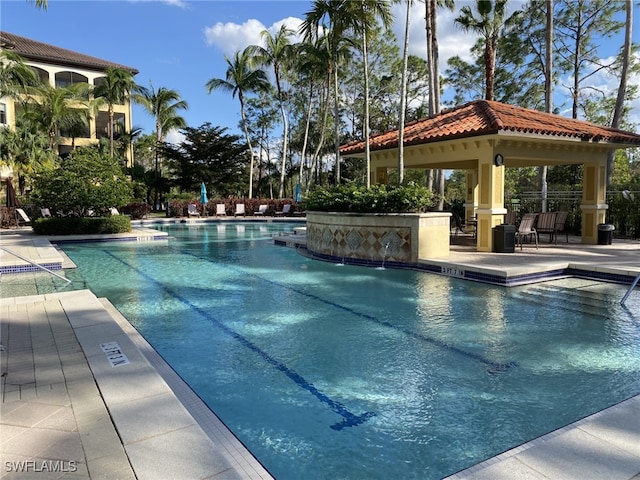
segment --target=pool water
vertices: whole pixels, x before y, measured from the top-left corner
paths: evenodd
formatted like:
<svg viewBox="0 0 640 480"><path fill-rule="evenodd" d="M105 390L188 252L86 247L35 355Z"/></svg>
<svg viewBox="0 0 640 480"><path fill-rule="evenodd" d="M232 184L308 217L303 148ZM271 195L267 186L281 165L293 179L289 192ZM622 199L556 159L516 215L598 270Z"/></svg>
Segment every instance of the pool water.
<svg viewBox="0 0 640 480"><path fill-rule="evenodd" d="M161 225L170 235L168 242L71 244L62 247L79 268L66 276L111 301L277 479L438 479L640 393L640 302L634 293L623 308L618 304L626 287L587 280L570 279L508 289L420 272L345 266L308 259L290 248L274 246L271 235L295 225L263 223Z"/></svg>

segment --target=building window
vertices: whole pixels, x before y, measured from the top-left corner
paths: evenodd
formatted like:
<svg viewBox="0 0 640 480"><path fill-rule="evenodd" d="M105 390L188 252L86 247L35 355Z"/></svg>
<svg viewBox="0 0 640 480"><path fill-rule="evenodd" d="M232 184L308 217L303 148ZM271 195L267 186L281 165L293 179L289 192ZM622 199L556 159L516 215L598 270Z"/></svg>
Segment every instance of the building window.
<svg viewBox="0 0 640 480"><path fill-rule="evenodd" d="M2 103L0 103L0 124L7 124L6 108L6 104Z"/></svg>

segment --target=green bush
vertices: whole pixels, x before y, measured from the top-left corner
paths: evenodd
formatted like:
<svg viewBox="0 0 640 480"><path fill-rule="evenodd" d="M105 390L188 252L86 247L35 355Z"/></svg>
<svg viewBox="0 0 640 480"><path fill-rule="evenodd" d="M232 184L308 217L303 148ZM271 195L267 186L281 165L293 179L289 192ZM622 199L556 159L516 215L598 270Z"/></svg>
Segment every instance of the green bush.
<svg viewBox="0 0 640 480"><path fill-rule="evenodd" d="M303 203L304 209L308 211L320 211L366 213L414 213L423 212L433 207L434 199L432 192L424 186L411 182L403 185L374 185L369 188L353 185L342 185L330 188L317 188L310 192Z"/></svg>
<svg viewBox="0 0 640 480"><path fill-rule="evenodd" d="M33 229L36 234L43 235L66 235L89 234L104 234L123 233L131 231L131 222L129 216L118 215L107 217L62 217L40 218L33 221Z"/></svg>

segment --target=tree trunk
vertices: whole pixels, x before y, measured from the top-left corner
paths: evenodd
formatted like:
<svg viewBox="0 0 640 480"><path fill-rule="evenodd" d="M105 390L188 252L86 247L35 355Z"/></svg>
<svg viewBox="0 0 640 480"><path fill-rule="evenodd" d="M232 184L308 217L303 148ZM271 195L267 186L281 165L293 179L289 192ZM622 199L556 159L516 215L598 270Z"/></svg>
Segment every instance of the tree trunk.
<svg viewBox="0 0 640 480"><path fill-rule="evenodd" d="M624 101L626 94L628 75L628 70L631 59L632 27L633 7L632 0L625 0L626 21L625 24L625 39L622 56L622 69L615 107L611 127L618 129L620 126L623 114ZM607 160L606 183L610 185L615 162L615 151L611 150L608 154Z"/></svg>
<svg viewBox="0 0 640 480"><path fill-rule="evenodd" d="M545 111L552 114L553 106L553 100L552 96L553 90L553 16L553 0L547 0L546 23L546 34L545 47L546 51L545 56ZM539 170L539 177L541 189L541 196L542 202L541 211L546 213L547 209L548 189L547 179L548 169L548 165L542 165Z"/></svg>
<svg viewBox="0 0 640 480"><path fill-rule="evenodd" d="M407 85L408 53L410 24L410 12L412 4L412 0L407 0L407 5L403 54L402 74L401 85L401 92L399 118L398 135L398 180L399 184L402 184L404 180L404 128L406 109Z"/></svg>

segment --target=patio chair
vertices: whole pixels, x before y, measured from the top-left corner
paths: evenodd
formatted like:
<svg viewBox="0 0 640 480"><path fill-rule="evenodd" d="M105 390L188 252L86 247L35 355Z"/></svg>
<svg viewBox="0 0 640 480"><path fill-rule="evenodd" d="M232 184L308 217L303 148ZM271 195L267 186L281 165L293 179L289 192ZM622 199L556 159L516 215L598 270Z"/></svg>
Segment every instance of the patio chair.
<svg viewBox="0 0 640 480"><path fill-rule="evenodd" d="M284 206L283 204L282 210L278 211L275 212L276 216L286 216L290 215L292 205L290 204L285 204Z"/></svg>
<svg viewBox="0 0 640 480"><path fill-rule="evenodd" d="M24 225L31 224L31 221L27 214L26 214L22 208L16 208L16 221L18 226L20 226L20 224Z"/></svg>
<svg viewBox="0 0 640 480"><path fill-rule="evenodd" d="M516 246L519 242L522 251L523 245L523 239L526 237L533 237L536 245L536 249L538 249L538 236L536 230L534 226L537 214L528 213L523 216L521 221L515 233L516 239Z"/></svg>
<svg viewBox="0 0 640 480"><path fill-rule="evenodd" d="M198 212L196 204L189 204L188 207L188 217L195 216L199 217L200 215L200 213Z"/></svg>
<svg viewBox="0 0 640 480"><path fill-rule="evenodd" d="M568 232L565 227L565 224L568 217L568 212L557 212L555 221L555 225L554 236L555 243L557 246L557 238L559 233L565 233L567 244L568 242Z"/></svg>
<svg viewBox="0 0 640 480"><path fill-rule="evenodd" d="M43 218L47 218L52 216L49 208L41 208L41 214Z"/></svg>
<svg viewBox="0 0 640 480"><path fill-rule="evenodd" d="M226 216L226 211L225 204L217 204L216 207L216 216Z"/></svg>
<svg viewBox="0 0 640 480"><path fill-rule="evenodd" d="M553 241L553 237L555 232L556 212L544 212L539 214L538 213L536 228L539 237L540 234L549 234L549 242Z"/></svg>
<svg viewBox="0 0 640 480"><path fill-rule="evenodd" d="M120 215L120 213L117 208L113 207L111 207L110 209L110 213L113 217L114 216Z"/></svg>
<svg viewBox="0 0 640 480"><path fill-rule="evenodd" d="M254 215L260 216L264 216L267 210L268 206L269 205L263 204L261 206L260 204L258 211L254 212Z"/></svg>
<svg viewBox="0 0 640 480"><path fill-rule="evenodd" d="M504 224L511 225L516 225L517 221L516 216L516 212L514 211L508 211L504 216Z"/></svg>
<svg viewBox="0 0 640 480"><path fill-rule="evenodd" d="M457 236L458 232L465 234L472 233L474 239L476 235L477 220L473 219L469 221L463 221L457 212L451 211L453 222L454 220L454 236Z"/></svg>
<svg viewBox="0 0 640 480"><path fill-rule="evenodd" d="M236 204L236 209L234 215L235 216L236 216L240 215L245 216L245 206L242 202L241 204Z"/></svg>

